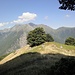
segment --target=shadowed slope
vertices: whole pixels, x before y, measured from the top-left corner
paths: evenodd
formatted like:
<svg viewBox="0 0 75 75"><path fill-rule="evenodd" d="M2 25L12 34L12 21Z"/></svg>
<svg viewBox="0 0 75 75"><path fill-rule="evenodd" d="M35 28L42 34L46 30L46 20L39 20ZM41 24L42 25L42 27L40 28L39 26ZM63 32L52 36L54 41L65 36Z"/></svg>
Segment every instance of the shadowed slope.
<svg viewBox="0 0 75 75"><path fill-rule="evenodd" d="M70 68L70 70L67 69L65 70L65 67L64 67L64 71L63 71L63 68L62 69L59 69L60 70L60 74L59 71L57 69L55 69L56 68L56 65L54 69L54 66L53 66L55 63L58 62L58 66L57 66L58 69L59 67L61 68L62 67L65 65L67 68L68 66L66 66L66 63L64 65L62 65L63 62L61 60L62 60L62 57L64 61L66 59L66 61L68 61L68 56L62 55L62 54L41 54L36 52L30 52L31 53L23 54L23 55L21 55L18 57L2 65L0 65L0 75L50 75L51 74L51 75L55 75L56 74L56 75L60 75L61 74L62 75L62 72L63 74L66 75L66 74L64 74L64 71L66 72L66 70L68 71L68 74L67 75L70 75L70 74L72 75L72 74L75 74L75 73L71 73L69 74L70 70L72 70L72 72L75 70L73 68ZM70 63L70 65L68 64L67 65L69 65L69 66L72 65L73 63L75 63L75 60L74 59L72 63ZM70 61L72 60L72 58L75 58L75 57L70 57L71 59ZM61 66L59 66L59 63L61 61L61 63L60 64ZM58 72L56 73L55 70ZM74 67L74 66L73 67Z"/></svg>

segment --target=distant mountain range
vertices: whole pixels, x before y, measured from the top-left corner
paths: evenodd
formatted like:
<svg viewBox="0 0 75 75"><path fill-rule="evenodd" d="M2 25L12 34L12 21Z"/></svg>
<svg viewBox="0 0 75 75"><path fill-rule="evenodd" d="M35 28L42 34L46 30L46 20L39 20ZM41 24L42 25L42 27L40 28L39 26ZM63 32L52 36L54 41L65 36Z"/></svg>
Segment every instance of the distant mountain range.
<svg viewBox="0 0 75 75"><path fill-rule="evenodd" d="M0 56L4 54L8 53L20 48L25 46L27 43L26 37L29 31L30 31L38 27L43 27L46 33L47 33L51 34L55 41L60 43L64 43L66 38L70 37L70 36L75 38L75 27L71 28L65 27L61 27L57 29L53 29L46 25L40 24L38 25L31 23L27 24L19 25L15 25L14 27L8 29L0 30Z"/></svg>

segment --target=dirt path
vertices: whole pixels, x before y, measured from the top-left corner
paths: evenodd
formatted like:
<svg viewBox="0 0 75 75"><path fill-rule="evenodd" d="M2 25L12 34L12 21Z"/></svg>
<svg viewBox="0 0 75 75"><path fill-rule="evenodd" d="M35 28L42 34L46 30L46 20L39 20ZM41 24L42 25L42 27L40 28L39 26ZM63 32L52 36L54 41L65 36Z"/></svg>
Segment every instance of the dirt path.
<svg viewBox="0 0 75 75"><path fill-rule="evenodd" d="M42 46L42 50L40 51L39 52L39 53L44 54L52 53L53 54L59 54L57 53L69 56L75 56L75 50L67 50L63 48L60 47L60 48L53 44L48 44L50 45L40 45ZM13 59L21 55L22 54L32 51L35 47L34 48L30 48L28 45L24 47L15 51L16 52L12 53L6 57L1 61L0 60L0 64L4 64L4 63ZM33 51L36 52L41 48L37 48L37 51Z"/></svg>
<svg viewBox="0 0 75 75"><path fill-rule="evenodd" d="M23 54L31 48L28 46L26 46L22 48L17 50L14 52L10 54L1 61L0 60L0 64L4 64L4 63L13 59L21 55L22 54Z"/></svg>

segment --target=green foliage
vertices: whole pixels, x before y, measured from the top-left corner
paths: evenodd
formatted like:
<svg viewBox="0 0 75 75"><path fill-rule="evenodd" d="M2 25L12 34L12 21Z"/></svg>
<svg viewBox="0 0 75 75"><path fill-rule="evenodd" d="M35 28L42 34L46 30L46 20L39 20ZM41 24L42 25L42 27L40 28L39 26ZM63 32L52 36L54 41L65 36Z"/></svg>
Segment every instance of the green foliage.
<svg viewBox="0 0 75 75"><path fill-rule="evenodd" d="M62 4L59 8L60 9L62 9L67 10L65 9L70 10L72 11L73 10L74 12L75 8L75 0L59 0L59 3Z"/></svg>
<svg viewBox="0 0 75 75"><path fill-rule="evenodd" d="M49 42L53 42L54 40L50 34L46 34L46 41Z"/></svg>
<svg viewBox="0 0 75 75"><path fill-rule="evenodd" d="M39 28L37 28L32 31L30 31L27 37L27 41L28 43L31 47L40 45L41 44L45 42L49 42L52 41L50 42L54 41L52 37L48 34L46 34L43 28L37 27Z"/></svg>
<svg viewBox="0 0 75 75"><path fill-rule="evenodd" d="M39 45L45 42L46 38L45 32L44 32L43 28L37 28L32 31L30 31L27 37L28 44L30 44L30 46L34 46Z"/></svg>
<svg viewBox="0 0 75 75"><path fill-rule="evenodd" d="M66 45L75 45L75 39L71 37L70 37L66 39L65 42Z"/></svg>

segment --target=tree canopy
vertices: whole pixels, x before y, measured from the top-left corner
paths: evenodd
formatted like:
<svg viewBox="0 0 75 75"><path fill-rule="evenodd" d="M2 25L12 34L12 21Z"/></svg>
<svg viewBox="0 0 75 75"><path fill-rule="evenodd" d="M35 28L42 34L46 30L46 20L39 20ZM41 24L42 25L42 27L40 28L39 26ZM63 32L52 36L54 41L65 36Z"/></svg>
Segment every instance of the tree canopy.
<svg viewBox="0 0 75 75"><path fill-rule="evenodd" d="M32 31L29 32L27 38L27 42L31 47L40 45L41 44L45 42L50 42L54 41L54 40L50 34L46 34L43 28L37 27L39 28L36 28Z"/></svg>
<svg viewBox="0 0 75 75"><path fill-rule="evenodd" d="M54 41L53 37L49 34L46 34L46 42L50 42Z"/></svg>
<svg viewBox="0 0 75 75"><path fill-rule="evenodd" d="M71 37L70 37L66 39L65 42L66 45L75 45L75 39Z"/></svg>
<svg viewBox="0 0 75 75"><path fill-rule="evenodd" d="M74 11L75 9L75 0L59 0L59 3L62 5L58 8L61 9Z"/></svg>

